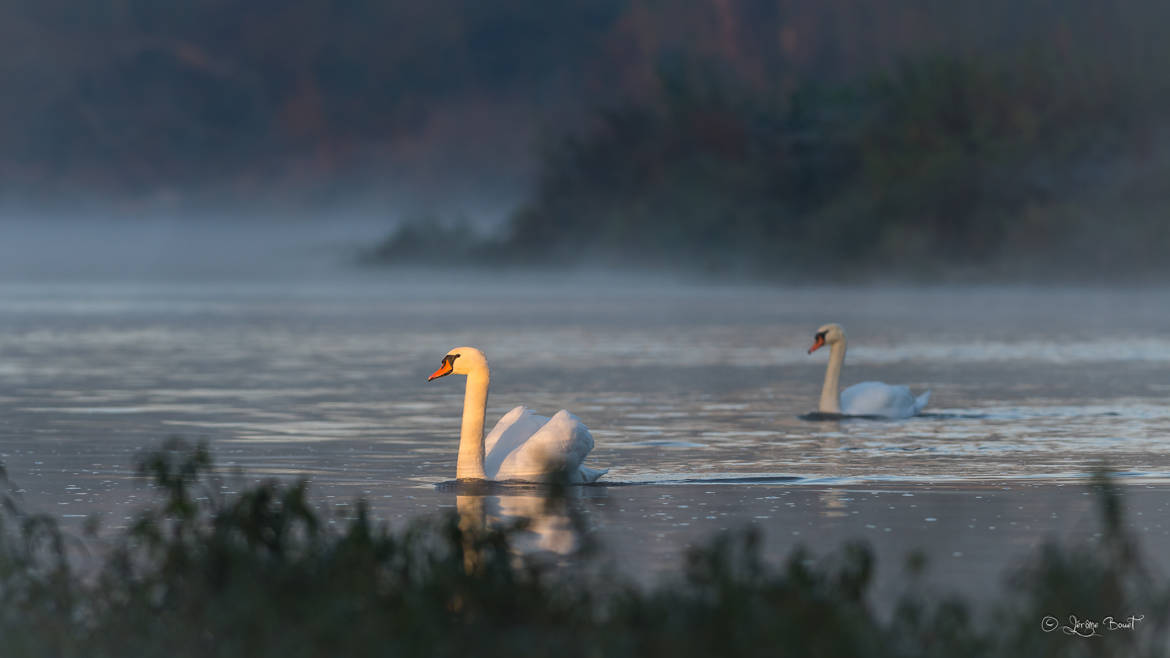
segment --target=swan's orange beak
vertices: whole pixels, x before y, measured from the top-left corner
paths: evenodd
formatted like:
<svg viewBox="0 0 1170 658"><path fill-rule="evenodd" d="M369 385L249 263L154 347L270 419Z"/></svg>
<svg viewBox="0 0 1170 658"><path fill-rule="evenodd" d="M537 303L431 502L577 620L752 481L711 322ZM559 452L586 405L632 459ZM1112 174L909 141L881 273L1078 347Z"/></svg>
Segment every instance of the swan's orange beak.
<svg viewBox="0 0 1170 658"><path fill-rule="evenodd" d="M453 367L450 360L445 360L441 366L441 367L428 377L428 382L441 377L451 374Z"/></svg>
<svg viewBox="0 0 1170 658"><path fill-rule="evenodd" d="M817 336L813 345L808 349L808 355L817 350L825 345L825 341L824 336Z"/></svg>

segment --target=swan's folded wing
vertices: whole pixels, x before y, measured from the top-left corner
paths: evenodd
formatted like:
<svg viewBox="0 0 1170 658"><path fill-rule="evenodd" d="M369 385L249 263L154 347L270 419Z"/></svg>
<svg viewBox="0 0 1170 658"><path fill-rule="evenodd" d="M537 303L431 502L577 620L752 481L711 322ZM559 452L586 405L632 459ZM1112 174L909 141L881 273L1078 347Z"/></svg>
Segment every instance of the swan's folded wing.
<svg viewBox="0 0 1170 658"><path fill-rule="evenodd" d="M506 479L545 479L553 473L565 472L572 482L578 480L580 467L585 458L594 446L593 438L586 427L576 416L565 410L561 410L539 428L526 440L503 458L498 471L499 477Z"/></svg>
<svg viewBox="0 0 1170 658"><path fill-rule="evenodd" d="M529 436L548 420L543 417L537 417L525 406L521 405L514 408L504 415L484 438L485 454L489 454L502 436L510 431L516 431L523 427L531 425L534 421L538 423L524 436Z"/></svg>
<svg viewBox="0 0 1170 658"><path fill-rule="evenodd" d="M888 385L881 382L863 382L849 387L841 392L840 400L843 413L850 415L863 415L897 417L914 415L916 401L908 387Z"/></svg>
<svg viewBox="0 0 1170 658"><path fill-rule="evenodd" d="M586 426L572 413L562 409L556 413L538 434L541 435L539 441L545 444L550 452L554 451L563 456L565 468L571 475L576 473L594 446L594 439Z"/></svg>
<svg viewBox="0 0 1170 658"><path fill-rule="evenodd" d="M485 475L490 479L496 479L503 463L518 450L522 449L531 436L535 434L550 420L546 417L537 415L525 406L517 406L502 417L484 439L485 455Z"/></svg>

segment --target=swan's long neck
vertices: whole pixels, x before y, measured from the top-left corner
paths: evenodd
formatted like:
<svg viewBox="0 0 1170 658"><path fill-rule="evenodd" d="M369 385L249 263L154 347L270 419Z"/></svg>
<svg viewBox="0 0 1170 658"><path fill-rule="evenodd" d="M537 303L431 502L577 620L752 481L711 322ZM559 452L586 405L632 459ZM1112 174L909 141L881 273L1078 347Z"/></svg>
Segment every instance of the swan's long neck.
<svg viewBox="0 0 1170 658"><path fill-rule="evenodd" d="M842 339L832 344L829 361L826 371L822 392L819 404L819 411L826 413L841 413L839 391L839 380L846 352L846 341Z"/></svg>
<svg viewBox="0 0 1170 658"><path fill-rule="evenodd" d="M471 371L467 378L456 474L458 479L485 479L484 462L484 430L487 400L491 374L486 366Z"/></svg>

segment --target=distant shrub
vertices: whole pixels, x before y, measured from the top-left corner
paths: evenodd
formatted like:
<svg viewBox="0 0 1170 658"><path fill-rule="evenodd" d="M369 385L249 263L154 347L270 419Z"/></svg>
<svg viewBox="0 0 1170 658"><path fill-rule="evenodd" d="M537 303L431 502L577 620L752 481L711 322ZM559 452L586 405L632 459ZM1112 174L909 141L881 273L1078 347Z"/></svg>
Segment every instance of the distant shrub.
<svg viewBox="0 0 1170 658"><path fill-rule="evenodd" d="M495 243L463 217L449 219L436 216L421 216L404 221L396 231L382 242L363 254L362 259L368 263L399 265L426 265L442 268L458 267L464 265L482 265L491 264Z"/></svg>

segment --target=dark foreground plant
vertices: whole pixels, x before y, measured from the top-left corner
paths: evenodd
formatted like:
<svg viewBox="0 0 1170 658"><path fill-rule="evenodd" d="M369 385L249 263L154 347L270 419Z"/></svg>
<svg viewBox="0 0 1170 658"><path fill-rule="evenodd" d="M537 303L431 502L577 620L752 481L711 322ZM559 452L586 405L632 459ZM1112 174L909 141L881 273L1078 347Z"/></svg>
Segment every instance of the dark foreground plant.
<svg viewBox="0 0 1170 658"><path fill-rule="evenodd" d="M724 534L690 553L678 578L647 588L593 568L566 569L513 551L513 530L487 530L470 516L454 514L418 521L397 532L370 520L363 504L339 530L324 522L308 503L305 486L266 482L233 497L221 497L210 484L211 459L205 448L174 443L142 463L163 494L162 504L144 513L103 559L97 573L80 574L68 560L66 540L50 518L24 515L7 497L0 532L0 656L42 656L428 656L925 656L1166 655L1167 589L1146 572L1123 527L1116 491L1103 480L1104 540L1092 549L1071 550L1050 546L1016 576L1021 595L976 618L966 604L906 596L892 615L877 614L866 604L874 557L863 545L847 545L833 561L817 566L804 551L797 551L778 569L763 562L755 532ZM1132 611L1145 616L1138 630L1086 640L1040 629L1041 617L1054 611L1079 611L1087 618Z"/></svg>

